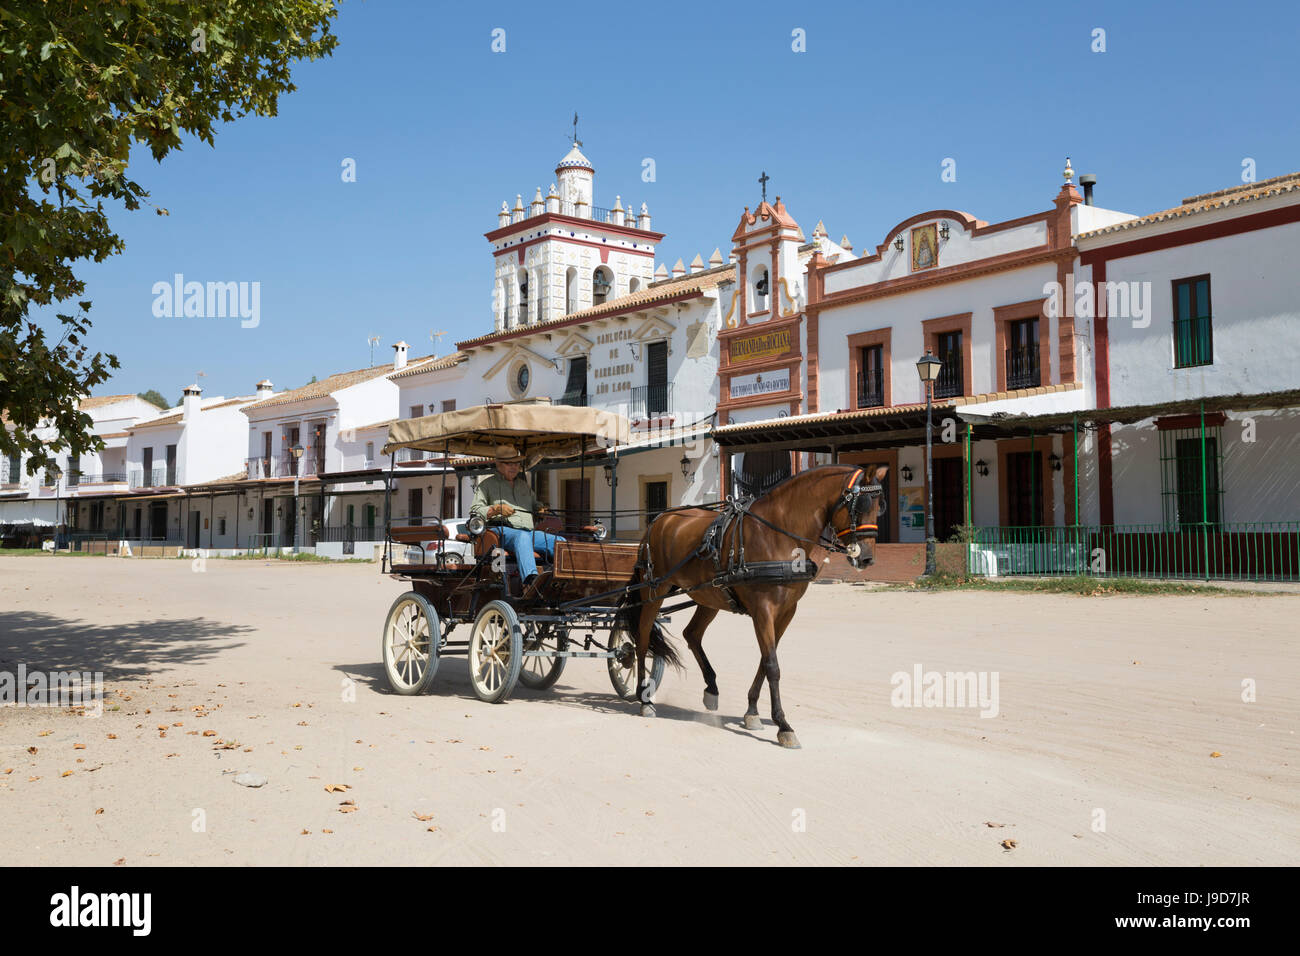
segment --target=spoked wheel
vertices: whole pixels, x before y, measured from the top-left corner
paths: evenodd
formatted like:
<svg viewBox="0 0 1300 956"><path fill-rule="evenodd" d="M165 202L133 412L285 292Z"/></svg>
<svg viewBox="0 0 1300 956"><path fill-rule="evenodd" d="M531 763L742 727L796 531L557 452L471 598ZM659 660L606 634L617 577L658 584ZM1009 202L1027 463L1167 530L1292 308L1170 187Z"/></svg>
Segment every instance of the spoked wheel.
<svg viewBox="0 0 1300 956"><path fill-rule="evenodd" d="M568 658L557 656L528 656L529 650L550 653L566 650L568 643L566 630L550 624L530 623L523 644L524 655L519 678L523 686L536 690L545 690L554 685L563 671Z"/></svg>
<svg viewBox="0 0 1300 956"><path fill-rule="evenodd" d="M413 695L421 693L429 687L438 668L438 645L441 635L440 622L437 613L428 600L414 590L400 595L390 609L382 632L382 657L386 674L393 690L400 695Z"/></svg>
<svg viewBox="0 0 1300 956"><path fill-rule="evenodd" d="M476 617L470 639L468 652L471 684L476 695L485 702L496 703L507 700L519 678L522 665L523 633L513 608L504 601L496 600L486 605Z"/></svg>
<svg viewBox="0 0 1300 956"><path fill-rule="evenodd" d="M636 683L636 656L634 639L626 630L620 628L611 632L609 648L617 654L607 660L610 678L616 692L622 699L631 701L638 699ZM656 690L661 686L665 669L665 662L649 650L646 659L647 674Z"/></svg>

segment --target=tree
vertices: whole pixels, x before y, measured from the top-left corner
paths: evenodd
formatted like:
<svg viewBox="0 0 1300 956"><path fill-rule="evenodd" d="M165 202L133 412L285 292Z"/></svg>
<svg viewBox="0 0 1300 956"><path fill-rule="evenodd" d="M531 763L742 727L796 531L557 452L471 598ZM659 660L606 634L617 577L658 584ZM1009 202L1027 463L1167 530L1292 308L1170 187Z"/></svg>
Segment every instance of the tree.
<svg viewBox="0 0 1300 956"><path fill-rule="evenodd" d="M160 410L164 410L169 407L162 395L159 391L151 389L144 392L138 393L137 397L157 406Z"/></svg>
<svg viewBox="0 0 1300 956"><path fill-rule="evenodd" d="M81 260L102 261L125 247L108 222L106 202L137 211L150 194L127 174L132 144L146 146L156 161L182 146L182 132L213 145L216 125L246 115L275 116L280 94L294 91L289 69L296 61L330 55L338 40L329 31L336 9L334 0L259 0L243 4L220 0L119 0L83 3L6 0L0 11L0 119L5 155L0 167L0 405L14 426L0 430L0 456L31 455L26 468L33 473L63 448L75 455L103 447L89 432L91 418L77 410L77 401L120 366L115 355L90 350L90 304L72 266ZM47 305L61 308L49 334L28 312ZM51 425L59 437L44 441L36 437L37 427Z"/></svg>

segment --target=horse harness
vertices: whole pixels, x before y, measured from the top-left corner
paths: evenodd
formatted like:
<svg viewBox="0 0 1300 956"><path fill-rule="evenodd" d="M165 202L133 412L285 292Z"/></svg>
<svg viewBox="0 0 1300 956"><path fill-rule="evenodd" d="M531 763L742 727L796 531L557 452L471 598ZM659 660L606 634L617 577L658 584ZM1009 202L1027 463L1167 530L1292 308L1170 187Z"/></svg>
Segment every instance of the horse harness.
<svg viewBox="0 0 1300 956"><path fill-rule="evenodd" d="M883 495L879 483L857 484L863 470L857 469L828 514L828 520L843 507L847 507L850 521L849 526L828 539L824 527L816 539L809 539L785 530L749 510L755 500L754 496L728 496L722 504L717 515L705 532L700 545L664 577L670 577L690 560L696 557L712 561L715 571L713 578L687 590L710 586L720 589L726 596L731 612L747 614L734 588L738 585L760 583L787 583L811 581L817 577L820 568L805 555L788 560L747 562L745 557L744 540L745 519L749 518L795 540L841 553L849 553L852 546L862 539L876 537L877 525L862 522L861 516L872 500ZM645 553L645 566L649 579L653 577L647 542ZM727 532L734 523L735 529L729 548L724 546Z"/></svg>

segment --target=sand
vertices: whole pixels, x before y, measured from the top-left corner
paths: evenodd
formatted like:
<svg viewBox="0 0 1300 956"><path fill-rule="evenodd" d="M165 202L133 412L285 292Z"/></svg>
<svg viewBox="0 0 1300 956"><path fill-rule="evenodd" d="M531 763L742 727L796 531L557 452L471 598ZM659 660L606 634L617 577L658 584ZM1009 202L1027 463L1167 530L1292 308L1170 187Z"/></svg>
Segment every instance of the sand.
<svg viewBox="0 0 1300 956"><path fill-rule="evenodd" d="M697 667L667 675L653 720L613 696L603 661L574 660L549 692L518 691L502 706L474 698L463 657L444 659L431 694L406 698L389 693L379 660L382 619L403 586L369 565L296 565L210 559L200 572L188 560L0 556L0 671L82 668L105 671L104 716L85 719L61 709L0 709L0 853L9 863L62 865L659 864L1255 865L1295 863L1300 843L1298 595L1085 597L977 592L921 594L834 585L812 587L780 647L784 703L804 749L780 749L763 694L764 729L747 732L739 721L758 656L748 619L722 614L705 640L722 689L719 713L704 711ZM997 716L981 717L980 707L896 707L894 674L981 671L998 682ZM267 777L260 789L235 785L241 771ZM1243 701L1243 680L1253 680L1257 700Z"/></svg>

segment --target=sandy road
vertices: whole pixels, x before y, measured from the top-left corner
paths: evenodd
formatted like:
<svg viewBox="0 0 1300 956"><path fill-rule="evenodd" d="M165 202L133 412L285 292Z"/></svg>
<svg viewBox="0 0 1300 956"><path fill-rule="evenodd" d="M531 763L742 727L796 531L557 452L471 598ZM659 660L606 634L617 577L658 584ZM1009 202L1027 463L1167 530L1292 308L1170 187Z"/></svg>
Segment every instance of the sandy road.
<svg viewBox="0 0 1300 956"><path fill-rule="evenodd" d="M556 688L491 707L472 697L463 658L444 659L432 694L409 699L389 694L378 662L380 623L401 587L370 566L283 565L213 560L198 574L188 561L0 556L0 669L104 670L109 710L93 720L62 711L0 708L0 852L9 863L82 865L534 863L641 864L1294 864L1300 844L1300 653L1295 636L1300 597L1077 597L978 593L906 594L835 585L813 587L781 646L783 700L804 749L776 747L774 726L747 733L738 720L758 659L747 620L724 614L705 641L723 692L718 716L703 711L699 672L668 673L653 721L613 697L602 661L572 660ZM978 707L892 707L892 674L922 670L997 673L998 715L983 719ZM261 790L236 786L232 777L247 769L270 779ZM1242 701L1242 679L1256 681L1257 701Z"/></svg>

